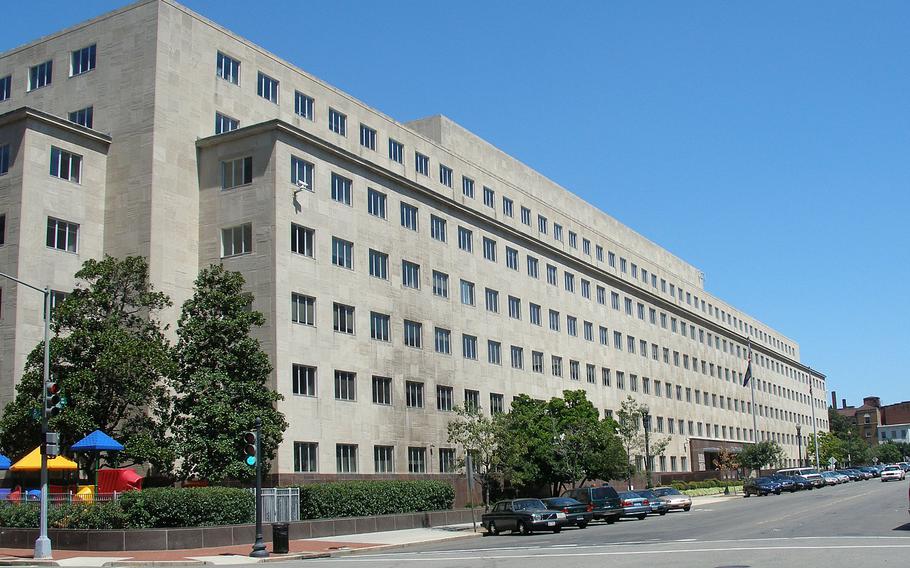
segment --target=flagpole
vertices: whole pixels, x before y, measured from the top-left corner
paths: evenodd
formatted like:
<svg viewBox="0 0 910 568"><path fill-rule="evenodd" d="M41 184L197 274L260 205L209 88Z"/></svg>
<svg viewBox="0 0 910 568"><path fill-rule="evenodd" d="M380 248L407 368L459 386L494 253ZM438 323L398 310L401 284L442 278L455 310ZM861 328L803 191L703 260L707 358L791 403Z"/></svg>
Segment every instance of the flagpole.
<svg viewBox="0 0 910 568"><path fill-rule="evenodd" d="M755 400L755 378L752 372L752 359L751 340L748 338L748 363L747 372L749 375L749 379L751 386L752 415L753 419L753 443L759 443L757 424L757 418Z"/></svg>
<svg viewBox="0 0 910 568"><path fill-rule="evenodd" d="M813 378L810 368L809 377L809 386L812 415L813 429L814 442L815 466L816 470L820 469L819 452L819 446L817 428L817 424L815 408L815 401L813 391Z"/></svg>

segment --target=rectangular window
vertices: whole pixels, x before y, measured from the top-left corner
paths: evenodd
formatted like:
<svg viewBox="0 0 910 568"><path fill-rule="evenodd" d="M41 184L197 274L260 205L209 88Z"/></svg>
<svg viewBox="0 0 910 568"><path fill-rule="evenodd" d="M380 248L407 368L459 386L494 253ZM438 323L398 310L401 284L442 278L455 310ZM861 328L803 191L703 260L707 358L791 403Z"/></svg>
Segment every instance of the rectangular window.
<svg viewBox="0 0 910 568"><path fill-rule="evenodd" d="M538 215L538 228L539 232L546 235L548 231L548 222L547 218L541 215Z"/></svg>
<svg viewBox="0 0 910 568"><path fill-rule="evenodd" d="M439 164L439 179L440 183L450 188L452 187L452 177L453 173L452 169L442 164Z"/></svg>
<svg viewBox="0 0 910 568"><path fill-rule="evenodd" d="M456 469L456 462L455 449L451 448L439 448L439 473L454 473Z"/></svg>
<svg viewBox="0 0 910 568"><path fill-rule="evenodd" d="M261 97L273 103L278 103L278 92L279 84L278 80L268 76L258 71L257 78L257 94Z"/></svg>
<svg viewBox="0 0 910 568"><path fill-rule="evenodd" d="M469 198L474 199L474 180L471 179L463 175L462 181L463 179L463 195Z"/></svg>
<svg viewBox="0 0 910 568"><path fill-rule="evenodd" d="M544 369L544 353L536 351L532 351L532 371L536 373L543 373Z"/></svg>
<svg viewBox="0 0 910 568"><path fill-rule="evenodd" d="M53 60L50 60L30 68L29 75L29 83L28 90L30 91L44 87L52 83Z"/></svg>
<svg viewBox="0 0 910 568"><path fill-rule="evenodd" d="M596 384L596 370L595 366L591 364L586 364L586 379L588 383L592 384Z"/></svg>
<svg viewBox="0 0 910 568"><path fill-rule="evenodd" d="M313 473L318 472L318 464L317 460L318 452L318 444L309 442L294 442L294 471L301 473Z"/></svg>
<svg viewBox="0 0 910 568"><path fill-rule="evenodd" d="M527 260L528 276L536 279L539 278L539 264L538 259L529 255L527 256Z"/></svg>
<svg viewBox="0 0 910 568"><path fill-rule="evenodd" d="M622 339L622 333L618 331L614 331L614 347L619 350L623 350Z"/></svg>
<svg viewBox="0 0 910 568"><path fill-rule="evenodd" d="M575 293L575 283L574 274L566 271L564 274L564 278L565 290L571 293Z"/></svg>
<svg viewBox="0 0 910 568"><path fill-rule="evenodd" d="M509 313L509 317L513 319L521 319L521 302L519 298L510 296L508 298Z"/></svg>
<svg viewBox="0 0 910 568"><path fill-rule="evenodd" d="M619 310L620 308L620 297L618 293L616 292L611 292L611 307L615 310Z"/></svg>
<svg viewBox="0 0 910 568"><path fill-rule="evenodd" d="M409 473L426 473L426 448L418 447L408 447L408 469Z"/></svg>
<svg viewBox="0 0 910 568"><path fill-rule="evenodd" d="M295 91L295 114L303 118L310 120L314 120L314 99L307 95L298 91Z"/></svg>
<svg viewBox="0 0 910 568"><path fill-rule="evenodd" d="M404 344L409 347L420 348L422 347L422 325L421 323L408 320L404 320Z"/></svg>
<svg viewBox="0 0 910 568"><path fill-rule="evenodd" d="M587 299L591 299L590 292L590 282L585 279L581 279L581 293L583 298Z"/></svg>
<svg viewBox="0 0 910 568"><path fill-rule="evenodd" d="M484 258L493 262L496 262L496 241L483 236L483 250Z"/></svg>
<svg viewBox="0 0 910 568"><path fill-rule="evenodd" d="M447 242L447 220L431 214L430 219L431 238L444 243Z"/></svg>
<svg viewBox="0 0 910 568"><path fill-rule="evenodd" d="M405 386L406 402L406 406L410 408L424 408L424 383L411 381L406 381Z"/></svg>
<svg viewBox="0 0 910 568"><path fill-rule="evenodd" d="M5 245L5 230L6 222L5 215L0 215L0 246ZM0 294L0 303L2 303L2 294Z"/></svg>
<svg viewBox="0 0 910 568"><path fill-rule="evenodd" d="M502 394L496 393L490 393L490 411L492 415L500 414L504 412L504 398Z"/></svg>
<svg viewBox="0 0 910 568"><path fill-rule="evenodd" d="M332 173L331 178L331 196L332 200L351 206L352 202L352 180L339 175L335 173Z"/></svg>
<svg viewBox="0 0 910 568"><path fill-rule="evenodd" d="M316 298L296 293L291 293L292 312L291 317L292 322L304 325L315 326L315 308Z"/></svg>
<svg viewBox="0 0 910 568"><path fill-rule="evenodd" d="M571 231L568 232L569 238L569 246L574 249L577 249L577 234Z"/></svg>
<svg viewBox="0 0 910 568"><path fill-rule="evenodd" d="M584 321L584 336L585 340L589 341L593 341L593 322Z"/></svg>
<svg viewBox="0 0 910 568"><path fill-rule="evenodd" d="M222 190L225 190L252 183L252 157L248 156L231 160L221 162L221 184Z"/></svg>
<svg viewBox="0 0 910 568"><path fill-rule="evenodd" d="M477 353L477 337L471 335L463 334L462 338L463 348L463 356L465 359L476 360L478 356Z"/></svg>
<svg viewBox="0 0 910 568"><path fill-rule="evenodd" d="M420 265L404 260L402 262L402 283L404 287L415 289L420 289Z"/></svg>
<svg viewBox="0 0 910 568"><path fill-rule="evenodd" d="M552 331L559 331L560 327L560 316L559 312L551 309L549 312L549 326Z"/></svg>
<svg viewBox="0 0 910 568"><path fill-rule="evenodd" d="M89 128L93 128L93 107L91 106L75 111L69 113L68 117L70 122ZM218 116L228 121L233 120L216 113L216 134L221 133L218 129ZM234 121L234 126L230 130L237 129L236 121ZM227 126L230 126L230 122L227 122Z"/></svg>
<svg viewBox="0 0 910 568"><path fill-rule="evenodd" d="M293 364L292 369L293 395L316 397L316 368L314 367L296 364Z"/></svg>
<svg viewBox="0 0 910 568"><path fill-rule="evenodd" d="M434 347L436 353L445 354L451 354L451 332L447 329L437 327L434 331Z"/></svg>
<svg viewBox="0 0 910 568"><path fill-rule="evenodd" d="M216 75L221 78L235 85L239 85L240 75L240 61L224 54L220 50L217 54L217 58ZM94 67L94 63L93 61L92 67Z"/></svg>
<svg viewBox="0 0 910 568"><path fill-rule="evenodd" d="M393 139L389 138L388 144L389 158L393 161L399 163L403 163L403 158L404 148L403 144Z"/></svg>
<svg viewBox="0 0 910 568"><path fill-rule="evenodd" d="M507 268L518 271L518 251L509 247L506 247L506 262Z"/></svg>
<svg viewBox="0 0 910 568"><path fill-rule="evenodd" d="M547 280L548 284L555 286L557 285L557 267L553 265L547 264Z"/></svg>
<svg viewBox="0 0 910 568"><path fill-rule="evenodd" d="M400 205L401 219L401 226L409 230L418 231L418 207L402 202Z"/></svg>
<svg viewBox="0 0 910 568"><path fill-rule="evenodd" d="M425 176L429 176L429 157L420 153L421 152L415 152L415 168L418 173Z"/></svg>
<svg viewBox="0 0 910 568"><path fill-rule="evenodd" d="M494 190L490 188L485 186L483 189L483 201L485 206L492 208L495 206L495 194Z"/></svg>
<svg viewBox="0 0 910 568"><path fill-rule="evenodd" d="M85 73L94 69L96 65L96 44L91 45L71 52L71 69L70 76L75 76Z"/></svg>
<svg viewBox="0 0 910 568"><path fill-rule="evenodd" d="M384 253L371 249L369 251L369 272L371 276L385 280L388 280L388 255Z"/></svg>
<svg viewBox="0 0 910 568"><path fill-rule="evenodd" d="M352 401L356 400L356 373L336 370L335 373L335 399Z"/></svg>
<svg viewBox="0 0 910 568"><path fill-rule="evenodd" d="M553 376L557 377L561 377L563 373L562 366L562 358L557 356L551 356L551 364L552 372Z"/></svg>
<svg viewBox="0 0 910 568"><path fill-rule="evenodd" d="M47 226L47 231L46 246L67 252L78 253L78 244L79 224L72 223L48 217Z"/></svg>
<svg viewBox="0 0 910 568"><path fill-rule="evenodd" d="M474 284L472 282L461 280L460 282L461 296L461 300L462 304L474 306L475 304Z"/></svg>
<svg viewBox="0 0 910 568"><path fill-rule="evenodd" d="M11 90L12 76L8 75L4 77L0 77L0 101L4 101L11 98Z"/></svg>
<svg viewBox="0 0 910 568"><path fill-rule="evenodd" d="M372 188L368 188L367 195L368 193L368 213L373 216L384 219L386 218L386 207L387 195Z"/></svg>
<svg viewBox="0 0 910 568"><path fill-rule="evenodd" d="M568 335L573 337L577 335L577 318L573 316L566 316L567 326L567 331Z"/></svg>
<svg viewBox="0 0 910 568"><path fill-rule="evenodd" d="M506 197L502 197L503 214L508 217L513 217L513 201Z"/></svg>
<svg viewBox="0 0 910 568"><path fill-rule="evenodd" d="M616 266L616 258L615 253L611 252L613 251L608 251L608 264L611 268L615 268Z"/></svg>
<svg viewBox="0 0 910 568"><path fill-rule="evenodd" d="M330 130L342 136L346 136L346 122L347 118L346 115L332 108L328 108L328 124Z"/></svg>
<svg viewBox="0 0 910 568"><path fill-rule="evenodd" d="M498 308L498 304L499 292L488 288L485 291L485 301L486 309L491 312L495 313L499 312Z"/></svg>
<svg viewBox="0 0 910 568"><path fill-rule="evenodd" d="M371 339L387 342L390 341L390 315L375 312L371 312L370 316L371 330Z"/></svg>
<svg viewBox="0 0 910 568"><path fill-rule="evenodd" d="M530 316L529 317L531 324L541 326L541 306L530 302L529 306Z"/></svg>
<svg viewBox="0 0 910 568"><path fill-rule="evenodd" d="M488 340L488 361L490 364L501 365L501 343L493 340Z"/></svg>
<svg viewBox="0 0 910 568"><path fill-rule="evenodd" d="M521 220L524 225L531 226L531 213L530 209L522 206L521 209Z"/></svg>
<svg viewBox="0 0 910 568"><path fill-rule="evenodd" d="M364 124L360 124L360 145L369 149L375 151L376 147L376 130Z"/></svg>
<svg viewBox="0 0 910 568"><path fill-rule="evenodd" d="M353 269L353 243L333 236L332 241L332 264L341 267L349 269Z"/></svg>
<svg viewBox="0 0 910 568"><path fill-rule="evenodd" d="M82 156L51 146L50 171L51 176L77 183L81 182Z"/></svg>
<svg viewBox="0 0 910 568"><path fill-rule="evenodd" d="M611 386L611 370L608 368L601 368L602 381L602 385L607 387Z"/></svg>
<svg viewBox="0 0 910 568"><path fill-rule="evenodd" d="M291 158L291 183L301 189L305 189L310 191L314 191L313 180L314 165L293 155Z"/></svg>
<svg viewBox="0 0 910 568"><path fill-rule="evenodd" d="M608 328L600 325L599 330L599 334L600 344L605 346L609 344L608 333Z"/></svg>
<svg viewBox="0 0 910 568"><path fill-rule="evenodd" d="M553 230L553 236L556 241L562 242L563 236L562 226L558 224L554 223Z"/></svg>
<svg viewBox="0 0 910 568"><path fill-rule="evenodd" d="M355 307L337 303L333 303L333 328L336 332L348 334L354 334L354 321Z"/></svg>
<svg viewBox="0 0 910 568"><path fill-rule="evenodd" d="M512 368L517 369L523 369L523 348L518 346L511 346L511 364Z"/></svg>
<svg viewBox="0 0 910 568"><path fill-rule="evenodd" d="M437 410L444 411L452 411L454 406L454 391L452 387L446 386L437 386Z"/></svg>
<svg viewBox="0 0 910 568"><path fill-rule="evenodd" d="M463 227L459 226L458 229L458 245L459 249L469 253L473 251L472 231Z"/></svg>
<svg viewBox="0 0 910 568"><path fill-rule="evenodd" d="M448 298L449 294L449 278L448 274L433 270L432 277L433 295L439 297Z"/></svg>
<svg viewBox="0 0 910 568"><path fill-rule="evenodd" d="M222 229L222 257L228 257L251 253L252 251L252 227L250 222L245 224L233 227Z"/></svg>
<svg viewBox="0 0 910 568"><path fill-rule="evenodd" d="M294 223L291 223L291 251L296 254L309 257L313 257L314 253L314 248L315 230Z"/></svg>
<svg viewBox="0 0 910 568"><path fill-rule="evenodd" d="M374 447L374 469L375 473L392 473L395 471L394 466L394 446L382 446L378 445Z"/></svg>
<svg viewBox="0 0 910 568"><path fill-rule="evenodd" d="M336 469L337 473L355 473L358 471L357 462L357 452L358 446L353 444L336 444Z"/></svg>
<svg viewBox="0 0 910 568"><path fill-rule="evenodd" d="M372 376L372 398L374 404L383 405L392 405L392 379L387 377Z"/></svg>
<svg viewBox="0 0 910 568"><path fill-rule="evenodd" d="M591 242L587 238L583 238L582 245L583 243L583 253L588 256L592 255L591 254L591 250L590 248Z"/></svg>

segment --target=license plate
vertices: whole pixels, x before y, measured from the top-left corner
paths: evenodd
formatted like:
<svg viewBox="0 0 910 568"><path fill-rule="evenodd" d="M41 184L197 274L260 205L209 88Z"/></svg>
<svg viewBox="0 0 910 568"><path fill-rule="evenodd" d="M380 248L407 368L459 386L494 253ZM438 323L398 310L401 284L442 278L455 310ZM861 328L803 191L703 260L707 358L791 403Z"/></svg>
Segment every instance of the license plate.
<svg viewBox="0 0 910 568"><path fill-rule="evenodd" d="M547 526L555 526L555 521L549 521L548 523L547 521Z"/></svg>

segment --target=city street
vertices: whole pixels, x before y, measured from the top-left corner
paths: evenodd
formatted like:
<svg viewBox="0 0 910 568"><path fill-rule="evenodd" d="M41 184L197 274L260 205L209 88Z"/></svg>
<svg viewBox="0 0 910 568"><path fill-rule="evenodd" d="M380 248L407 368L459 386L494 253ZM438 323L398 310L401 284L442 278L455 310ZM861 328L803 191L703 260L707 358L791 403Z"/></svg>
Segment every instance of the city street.
<svg viewBox="0 0 910 568"><path fill-rule="evenodd" d="M583 530L568 528L559 534L509 535L482 538L423 547L413 547L401 552L344 556L335 559L305 561L306 566L338 568L345 565L365 565L381 568L400 566L466 567L589 566L645 566L654 564L687 567L803 566L853 566L866 565L907 566L910 555L910 517L907 510L907 482L882 483L875 479L807 492L766 497L738 498L697 506L690 512L673 512L664 517L650 517L644 521L624 520L612 526L596 523Z"/></svg>

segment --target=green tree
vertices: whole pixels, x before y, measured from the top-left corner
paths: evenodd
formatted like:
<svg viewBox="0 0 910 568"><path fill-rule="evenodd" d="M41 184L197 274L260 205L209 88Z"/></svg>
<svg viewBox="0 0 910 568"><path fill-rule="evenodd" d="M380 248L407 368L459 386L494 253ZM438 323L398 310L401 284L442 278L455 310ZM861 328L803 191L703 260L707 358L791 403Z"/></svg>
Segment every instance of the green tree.
<svg viewBox="0 0 910 568"><path fill-rule="evenodd" d="M119 440L126 448L116 457L120 462L149 463L161 474L168 474L172 469L174 454L168 432L171 398L165 381L173 369L169 346L155 315L171 303L165 294L155 291L149 282L147 261L141 257L114 258L106 256L101 260L87 260L75 276L80 282L72 293L56 306L51 321L50 371L66 402L62 412L50 420L50 429L60 433L63 447L70 445L95 429L99 429ZM42 342L28 355L22 380L17 387L15 400L6 407L0 420L0 442L11 456L21 455L39 445L44 346Z"/></svg>
<svg viewBox="0 0 910 568"><path fill-rule="evenodd" d="M178 342L175 351L177 369L174 378L177 395L174 428L179 454L183 459L179 474L184 478L199 478L214 481L249 478L255 471L243 462L243 433L253 429L257 417L262 419L261 458L265 472L283 437L287 422L275 405L282 398L268 383L272 367L258 340L250 336L251 328L263 325L264 317L260 312L251 310L253 295L243 290L244 280L240 273L227 271L221 265L214 265L200 271L196 281L194 295L183 304L177 332Z"/></svg>
<svg viewBox="0 0 910 568"><path fill-rule="evenodd" d="M760 471L761 469L769 466L773 468L780 467L784 462L786 455L782 447L776 442L772 440L767 440L757 443L744 445L743 449L738 456L738 462L744 467L753 470Z"/></svg>
<svg viewBox="0 0 910 568"><path fill-rule="evenodd" d="M462 447L464 453L457 463L458 469L464 469L466 465L465 455L470 452L474 477L480 482L485 508L489 507L491 486L495 483L503 480L503 456L498 443L501 437L502 421L497 416L491 417L484 414L481 409L473 406L454 408L456 418L447 425L448 441Z"/></svg>
<svg viewBox="0 0 910 568"><path fill-rule="evenodd" d="M621 404L620 410L617 412L616 431L627 458L624 474L628 487L632 488L632 477L637 471L636 465L632 460L637 456L644 456L650 453L652 464L645 464L649 479L646 484L650 485L650 473L653 469L653 458L664 454L670 440L669 436L661 437L654 437L650 430L646 452L645 433L643 419L650 412L646 405L638 403L630 394Z"/></svg>
<svg viewBox="0 0 910 568"><path fill-rule="evenodd" d="M901 452L901 448L896 444L890 441L888 441L876 447L873 455L878 458L879 463L889 464L897 462L900 462L905 454Z"/></svg>
<svg viewBox="0 0 910 568"><path fill-rule="evenodd" d="M818 436L819 468L827 468L830 459L834 458L838 463L842 464L846 462L847 454L844 443L834 432L820 432ZM814 455L815 451L815 440L810 436L807 446L807 451L809 455Z"/></svg>

